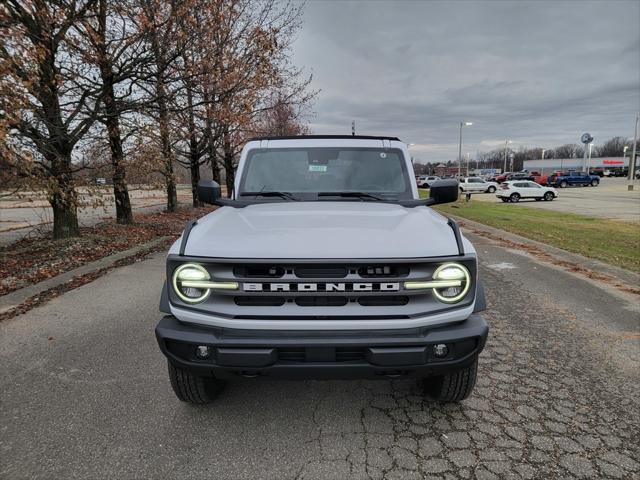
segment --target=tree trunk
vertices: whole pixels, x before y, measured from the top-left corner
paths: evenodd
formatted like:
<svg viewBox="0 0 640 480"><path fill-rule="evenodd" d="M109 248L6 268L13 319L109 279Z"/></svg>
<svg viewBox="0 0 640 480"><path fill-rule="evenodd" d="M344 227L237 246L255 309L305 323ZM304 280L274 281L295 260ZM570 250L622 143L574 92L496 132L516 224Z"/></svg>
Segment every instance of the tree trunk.
<svg viewBox="0 0 640 480"><path fill-rule="evenodd" d="M196 127L194 118L193 99L193 94L191 88L191 84L187 83L186 93L187 97L188 128L189 132L189 159L190 175L192 194L192 203L194 208L200 207L197 191L197 185L200 179L199 165L200 157L199 146L196 134ZM188 66L188 57L184 56L185 65Z"/></svg>
<svg viewBox="0 0 640 480"><path fill-rule="evenodd" d="M126 172L119 123L119 113L115 98L114 87L114 76L112 66L112 60L108 53L106 45L107 0L100 0L99 9L99 23L98 58L103 84L103 98L106 116L105 123L107 130L111 154L113 189L115 199L117 224L129 224L133 223L132 209L126 179Z"/></svg>
<svg viewBox="0 0 640 480"><path fill-rule="evenodd" d="M71 160L70 154L65 158L51 158L52 174L55 180L56 186L51 195L49 200L52 207L54 220L53 225L53 240L79 236L80 234L77 213L78 197L72 181L72 174L70 168Z"/></svg>
<svg viewBox="0 0 640 480"><path fill-rule="evenodd" d="M158 37L157 27L154 24L151 28L151 44L156 68L155 87L156 99L158 107L158 123L161 142L161 153L164 166L163 174L165 178L165 184L167 196L167 212L175 212L178 206L177 195L173 166L173 160L171 148L170 138L168 102L165 84L165 76L167 68L167 62L165 58L165 53ZM149 12L153 18L154 13L151 9Z"/></svg>
<svg viewBox="0 0 640 480"><path fill-rule="evenodd" d="M105 120L111 153L112 174L113 186L116 208L116 215L117 223L122 224L129 224L133 223L133 217L131 204L126 179L126 170L124 164L124 158L119 125L119 114L116 106L113 85L113 77L110 67L107 72L101 67L104 85L104 97L106 118Z"/></svg>
<svg viewBox="0 0 640 480"><path fill-rule="evenodd" d="M227 197L231 198L232 193L234 186L235 175L233 162L234 160L234 156L229 134L225 132L223 141L224 161L224 165L226 176Z"/></svg>
<svg viewBox="0 0 640 480"><path fill-rule="evenodd" d="M206 84L205 85L204 97L205 101L205 125L206 145L208 158L211 166L212 174L212 179L219 184L220 182L220 171L217 159L217 144L214 132L214 124L215 122L213 116L213 99Z"/></svg>
<svg viewBox="0 0 640 480"><path fill-rule="evenodd" d="M159 127L161 139L161 147L164 164L164 172L167 196L167 212L175 212L178 206L177 195L173 166L173 160L170 142L168 110L166 103L165 90L161 80L159 80L157 86L159 113Z"/></svg>
<svg viewBox="0 0 640 480"><path fill-rule="evenodd" d="M195 162L191 161L190 166L190 171L192 192L193 202L193 207L196 208L200 206L200 202L198 198L197 189L197 185L200 179L199 172L199 166L197 161Z"/></svg>

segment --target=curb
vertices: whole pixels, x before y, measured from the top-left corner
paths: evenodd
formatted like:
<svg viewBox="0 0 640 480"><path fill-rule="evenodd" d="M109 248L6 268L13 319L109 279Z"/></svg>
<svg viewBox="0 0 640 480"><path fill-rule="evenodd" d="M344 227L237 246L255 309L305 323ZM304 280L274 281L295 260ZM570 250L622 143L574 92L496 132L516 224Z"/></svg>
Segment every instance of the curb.
<svg viewBox="0 0 640 480"><path fill-rule="evenodd" d="M640 283L640 274L601 262L597 260L574 253L534 240L529 239L513 233L493 227L489 226L455 215L447 214L455 219L459 224L462 229L485 236L498 241L507 241L533 247L540 250L559 262L576 264L585 269L600 273L617 279L621 282L637 288Z"/></svg>
<svg viewBox="0 0 640 480"><path fill-rule="evenodd" d="M17 307L27 300L46 291L60 286L70 281L75 277L85 275L105 268L111 266L119 261L156 246L173 237L168 236L164 236L151 241L137 246L133 248L112 254L56 276L26 287L20 289L0 297L0 313L4 313Z"/></svg>

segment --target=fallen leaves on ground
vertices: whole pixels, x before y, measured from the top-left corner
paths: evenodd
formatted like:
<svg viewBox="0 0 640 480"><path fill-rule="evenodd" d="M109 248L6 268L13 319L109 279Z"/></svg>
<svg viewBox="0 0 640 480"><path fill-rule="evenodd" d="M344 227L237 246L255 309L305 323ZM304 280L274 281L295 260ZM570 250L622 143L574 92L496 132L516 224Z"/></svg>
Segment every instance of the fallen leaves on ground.
<svg viewBox="0 0 640 480"><path fill-rule="evenodd" d="M22 240L0 248L0 296L39 282L115 253L126 250L165 236L177 238L189 220L200 217L212 210L211 208L183 208L173 213L157 212L159 213L137 214L133 225L119 225L114 221L104 222L91 227L82 228L80 237L54 241L47 238L31 238Z"/></svg>

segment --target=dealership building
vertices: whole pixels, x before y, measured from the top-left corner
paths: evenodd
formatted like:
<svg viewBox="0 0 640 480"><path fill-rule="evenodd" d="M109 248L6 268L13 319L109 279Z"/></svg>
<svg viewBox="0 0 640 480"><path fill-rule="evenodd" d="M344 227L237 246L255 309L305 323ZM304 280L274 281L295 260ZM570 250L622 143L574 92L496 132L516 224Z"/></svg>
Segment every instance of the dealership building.
<svg viewBox="0 0 640 480"><path fill-rule="evenodd" d="M572 170L581 171L585 161L589 170L598 169L607 170L622 169L629 166L629 157L600 157L585 160L582 158L556 159L548 159L526 160L523 163L523 169L530 171L537 171L541 173L549 172L557 170Z"/></svg>

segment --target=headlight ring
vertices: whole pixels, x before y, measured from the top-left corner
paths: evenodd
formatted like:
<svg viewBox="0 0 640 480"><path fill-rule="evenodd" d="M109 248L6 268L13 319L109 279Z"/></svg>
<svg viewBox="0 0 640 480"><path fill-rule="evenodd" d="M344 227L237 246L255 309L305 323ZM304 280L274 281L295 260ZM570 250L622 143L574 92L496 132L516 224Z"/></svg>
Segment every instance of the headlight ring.
<svg viewBox="0 0 640 480"><path fill-rule="evenodd" d="M471 277L468 269L464 266L458 263L445 263L437 268L433 274L433 279L437 281L460 281L460 285L456 286L451 286L440 288L433 288L433 295L440 301L446 303L456 303L463 299L469 291L471 284Z"/></svg>
<svg viewBox="0 0 640 480"><path fill-rule="evenodd" d="M204 302L208 297L212 291L208 288L196 288L192 286L183 285L183 282L205 282L209 280L210 276L207 270L199 264L189 263L180 266L174 270L172 277L172 284L175 292L182 301L192 304Z"/></svg>

